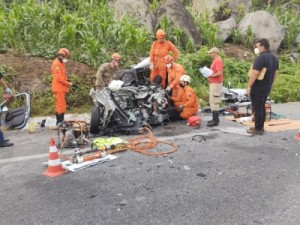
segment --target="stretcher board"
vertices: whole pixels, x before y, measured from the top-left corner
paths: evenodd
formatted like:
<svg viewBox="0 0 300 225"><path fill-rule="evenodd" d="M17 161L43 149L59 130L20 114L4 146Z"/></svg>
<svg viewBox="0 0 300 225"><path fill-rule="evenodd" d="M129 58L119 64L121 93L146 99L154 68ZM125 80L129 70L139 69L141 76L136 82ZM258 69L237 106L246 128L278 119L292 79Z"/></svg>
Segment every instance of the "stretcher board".
<svg viewBox="0 0 300 225"><path fill-rule="evenodd" d="M116 156L111 154L109 154L102 158L92 160L77 164L72 162L68 160L64 161L61 163L63 168L67 170L72 172L76 172L81 170L98 164L101 163L113 160L119 157Z"/></svg>
<svg viewBox="0 0 300 225"><path fill-rule="evenodd" d="M300 120L284 119L277 119L279 120L274 120L266 121L264 124L264 128L266 131L273 132L283 131L290 130L296 130L300 129ZM244 125L253 126L254 126L254 122L243 122Z"/></svg>

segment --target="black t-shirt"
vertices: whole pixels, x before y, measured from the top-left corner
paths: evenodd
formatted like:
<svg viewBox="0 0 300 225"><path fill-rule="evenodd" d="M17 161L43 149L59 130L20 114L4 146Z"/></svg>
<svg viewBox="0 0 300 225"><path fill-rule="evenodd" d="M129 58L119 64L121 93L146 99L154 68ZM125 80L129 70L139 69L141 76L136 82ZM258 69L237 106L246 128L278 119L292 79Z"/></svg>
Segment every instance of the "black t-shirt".
<svg viewBox="0 0 300 225"><path fill-rule="evenodd" d="M264 78L261 80L256 79L251 89L251 95L258 96L268 96L270 93L274 79L276 70L280 69L279 68L279 66L278 59L269 51L265 51L256 59L254 63L253 68L255 70L261 71L264 67L266 68L266 72Z"/></svg>

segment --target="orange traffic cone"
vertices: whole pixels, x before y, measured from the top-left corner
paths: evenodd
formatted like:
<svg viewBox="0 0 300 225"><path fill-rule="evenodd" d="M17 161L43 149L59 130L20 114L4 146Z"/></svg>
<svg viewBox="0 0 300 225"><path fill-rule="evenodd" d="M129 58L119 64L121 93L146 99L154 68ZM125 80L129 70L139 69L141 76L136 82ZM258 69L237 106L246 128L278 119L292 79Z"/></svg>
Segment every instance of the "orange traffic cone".
<svg viewBox="0 0 300 225"><path fill-rule="evenodd" d="M295 135L295 138L298 140L300 140L300 128L296 137Z"/></svg>
<svg viewBox="0 0 300 225"><path fill-rule="evenodd" d="M59 176L65 173L66 171L62 168L60 160L57 149L55 145L54 138L51 138L50 141L49 153L48 168L43 174L46 176L53 177Z"/></svg>

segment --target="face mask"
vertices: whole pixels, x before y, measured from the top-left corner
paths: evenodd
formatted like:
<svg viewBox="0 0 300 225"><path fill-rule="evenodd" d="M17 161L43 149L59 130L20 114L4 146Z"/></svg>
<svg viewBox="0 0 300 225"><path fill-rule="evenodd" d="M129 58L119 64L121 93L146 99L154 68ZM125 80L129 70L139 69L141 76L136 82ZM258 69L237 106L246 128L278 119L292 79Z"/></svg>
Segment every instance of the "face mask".
<svg viewBox="0 0 300 225"><path fill-rule="evenodd" d="M63 63L67 63L68 59L64 58L62 60Z"/></svg>
<svg viewBox="0 0 300 225"><path fill-rule="evenodd" d="M172 64L173 63L170 63L166 64L167 69L168 68L171 68Z"/></svg>
<svg viewBox="0 0 300 225"><path fill-rule="evenodd" d="M260 54L259 50L260 49L256 48L255 47L254 52L257 56L258 55Z"/></svg>

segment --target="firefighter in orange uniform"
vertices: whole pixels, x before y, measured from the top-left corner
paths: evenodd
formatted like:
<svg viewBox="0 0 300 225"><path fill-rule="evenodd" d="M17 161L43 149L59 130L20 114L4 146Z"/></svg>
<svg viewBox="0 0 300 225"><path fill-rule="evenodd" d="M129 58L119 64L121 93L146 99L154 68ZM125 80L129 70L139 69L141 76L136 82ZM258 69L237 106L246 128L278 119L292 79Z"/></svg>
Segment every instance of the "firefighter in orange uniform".
<svg viewBox="0 0 300 225"><path fill-rule="evenodd" d="M180 113L180 117L183 119L187 119L192 116L196 114L197 114L199 106L198 101L196 94L193 89L189 86L189 84L191 80L190 76L186 75L182 75L180 78L180 85L183 89L184 91L179 93L181 94L177 97L171 97L171 99L174 103L174 105Z"/></svg>
<svg viewBox="0 0 300 225"><path fill-rule="evenodd" d="M58 52L58 56L57 57L53 62L51 67L52 77L52 92L54 93L55 101L56 122L57 126L59 123L64 121L64 113L65 115L67 105L66 104L66 98L65 94L69 92L69 88L72 84L72 82L68 82L66 74L65 64L70 56L70 54L69 50L65 48L61 48Z"/></svg>
<svg viewBox="0 0 300 225"><path fill-rule="evenodd" d="M167 69L168 75L168 86L166 89L167 92L170 92L172 89L172 97L177 97L180 90L182 90L182 89L179 85L180 82L179 81L180 77L185 74L185 71L182 65L173 62L173 57L169 55L168 55L166 56L165 57L165 61Z"/></svg>
<svg viewBox="0 0 300 225"><path fill-rule="evenodd" d="M162 78L162 87L165 88L166 84L166 73L167 73L165 60L164 57L170 53L168 52L173 52L173 59L175 62L179 54L177 49L173 43L165 39L165 32L160 29L156 32L156 36L157 40L153 42L151 47L150 54L150 69L152 70L150 76L150 80L154 81L153 80L156 75L160 75Z"/></svg>

